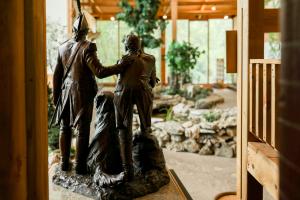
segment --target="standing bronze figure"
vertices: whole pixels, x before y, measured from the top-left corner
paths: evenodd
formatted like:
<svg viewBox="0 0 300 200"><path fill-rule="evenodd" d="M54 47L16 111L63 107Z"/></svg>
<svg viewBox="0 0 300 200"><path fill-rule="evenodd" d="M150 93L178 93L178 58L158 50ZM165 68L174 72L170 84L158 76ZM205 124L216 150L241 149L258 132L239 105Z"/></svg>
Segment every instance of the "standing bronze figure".
<svg viewBox="0 0 300 200"><path fill-rule="evenodd" d="M60 137L61 163L62 170L66 171L70 169L70 165L69 161L72 135L72 126L76 129L77 136L76 151L76 164L75 169L77 174L84 174L87 172L86 163L89 141L90 129L90 125L92 117L93 102L94 98L97 93L97 85L94 77L103 78L115 74L125 67L128 62L124 59L118 64L107 68L102 66L97 57L96 53L97 49L95 44L85 40L89 29L87 21L84 15L80 11L80 14L73 26L74 37L67 41L60 46L57 61L57 65L55 69L53 80L53 90L54 102L57 106L56 117L56 123L60 123Z"/></svg>
<svg viewBox="0 0 300 200"><path fill-rule="evenodd" d="M124 58L130 58L133 60L119 75L115 92L114 102L116 115L116 125L119 133L120 153L122 161L124 174L125 174L125 181L129 181L133 178L132 144L132 131L133 105L137 106L139 116L141 124L140 128L141 134L147 134L151 132L151 120L153 99L152 88L155 87L156 81L155 59L153 55L145 54L141 49L141 43L139 37L132 34L127 36L125 42L125 46L127 53ZM122 59L120 63L124 62Z"/></svg>
<svg viewBox="0 0 300 200"><path fill-rule="evenodd" d="M81 66L87 69L93 69L93 66L98 66L96 71L102 71L96 76L105 76L111 74L119 74L115 94L104 92L100 93L95 99L96 107L96 128L95 135L88 149L82 149L82 144L86 145L88 142L87 132L82 132L82 136L86 137L82 143L77 145L77 153L76 162L82 162L85 170L87 164L89 176L69 176L62 171L62 168L56 168L55 175L51 178L55 184L60 185L71 190L87 196L105 200L116 199L130 200L144 195L158 191L162 186L167 184L170 180L165 164L163 153L155 136L151 135L151 119L153 98L152 89L155 85L157 80L155 68L155 60L153 56L146 54L141 50L139 38L134 35L129 35L126 39L125 43L127 54L120 60L119 64L113 67L108 71L100 65L96 59L91 59L94 61ZM83 91L78 84L74 90L70 89L67 100L66 106L64 106L68 112L72 111L69 106L73 109L72 103L74 98L73 93L85 94L84 98L92 94L92 90L88 90L85 86ZM140 121L140 132L133 135L132 130L133 106L136 105L138 110ZM63 143L66 139L65 130L69 130L70 126L66 126L62 123L62 137L61 148L65 144L70 143ZM78 122L78 126L88 124L86 114ZM75 114L64 115L63 111L62 121L67 120ZM68 161L63 153L63 165ZM78 159L81 154L81 150L84 154L82 160ZM83 126L87 130L90 126ZM87 106L90 102L81 105ZM89 99L95 98L93 94ZM78 174L79 168L75 168ZM88 156L86 161L86 152ZM84 111L84 113L91 110Z"/></svg>

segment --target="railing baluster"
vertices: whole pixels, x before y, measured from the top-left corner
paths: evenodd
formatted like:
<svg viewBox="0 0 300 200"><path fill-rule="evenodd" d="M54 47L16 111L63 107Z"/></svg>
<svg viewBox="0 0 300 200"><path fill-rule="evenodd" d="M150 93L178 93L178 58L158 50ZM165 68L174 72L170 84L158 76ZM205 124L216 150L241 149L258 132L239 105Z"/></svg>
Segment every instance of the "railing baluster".
<svg viewBox="0 0 300 200"><path fill-rule="evenodd" d="M278 104L279 84L280 60L273 60L253 59L250 60L249 73L249 112L248 116L249 122L249 132L251 133L261 140L270 145L274 148L278 150L278 139L277 122Z"/></svg>
<svg viewBox="0 0 300 200"><path fill-rule="evenodd" d="M250 99L249 106L249 116L250 114L249 121L249 129L252 134L255 134L256 130L255 132L255 101L256 103L255 99L256 91L255 93L256 86L255 88L256 80L255 78L256 74L256 69L255 65L251 63L250 66L249 80L250 82L249 86L250 88L249 101Z"/></svg>
<svg viewBox="0 0 300 200"><path fill-rule="evenodd" d="M272 89L271 93L272 97L271 104L271 116L272 120L271 127L271 144L274 148L278 149L278 134L279 134L277 130L277 122L278 106L277 106L279 90L279 75L280 65L278 65L272 64Z"/></svg>
<svg viewBox="0 0 300 200"><path fill-rule="evenodd" d="M264 63L263 66L263 140L269 144L271 144L271 65L266 63Z"/></svg>
<svg viewBox="0 0 300 200"><path fill-rule="evenodd" d="M262 139L263 137L263 128L262 124L263 118L263 81L263 68L258 62L256 65L256 101L255 105L256 109L256 118L255 116L256 122L256 136Z"/></svg>

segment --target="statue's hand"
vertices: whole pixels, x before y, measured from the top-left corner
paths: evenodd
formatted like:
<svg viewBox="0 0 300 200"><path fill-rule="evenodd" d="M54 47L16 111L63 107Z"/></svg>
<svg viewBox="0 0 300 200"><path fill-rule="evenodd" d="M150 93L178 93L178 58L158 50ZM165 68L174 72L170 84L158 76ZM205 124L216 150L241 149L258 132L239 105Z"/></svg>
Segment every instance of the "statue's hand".
<svg viewBox="0 0 300 200"><path fill-rule="evenodd" d="M160 81L160 79L156 77L156 83L157 85Z"/></svg>

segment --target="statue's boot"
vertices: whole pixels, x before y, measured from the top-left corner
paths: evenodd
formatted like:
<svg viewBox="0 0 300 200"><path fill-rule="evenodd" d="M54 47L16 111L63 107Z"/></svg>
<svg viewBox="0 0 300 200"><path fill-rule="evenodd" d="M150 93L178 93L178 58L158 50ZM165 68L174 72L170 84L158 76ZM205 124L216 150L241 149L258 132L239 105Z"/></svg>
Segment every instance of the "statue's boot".
<svg viewBox="0 0 300 200"><path fill-rule="evenodd" d="M60 130L59 144L61 153L61 170L64 171L70 171L72 167L70 160L70 154L72 135L72 131L70 127L65 127Z"/></svg>
<svg viewBox="0 0 300 200"><path fill-rule="evenodd" d="M124 175L124 182L127 182L132 180L134 175L133 163L132 154L132 135L125 130L119 130L119 137L120 149L120 153Z"/></svg>
<svg viewBox="0 0 300 200"><path fill-rule="evenodd" d="M84 126L79 126L78 131L78 136L76 142L76 156L75 160L76 164L75 168L76 174L84 175L87 174L87 159L88 153L89 137L90 131L89 124L85 124Z"/></svg>

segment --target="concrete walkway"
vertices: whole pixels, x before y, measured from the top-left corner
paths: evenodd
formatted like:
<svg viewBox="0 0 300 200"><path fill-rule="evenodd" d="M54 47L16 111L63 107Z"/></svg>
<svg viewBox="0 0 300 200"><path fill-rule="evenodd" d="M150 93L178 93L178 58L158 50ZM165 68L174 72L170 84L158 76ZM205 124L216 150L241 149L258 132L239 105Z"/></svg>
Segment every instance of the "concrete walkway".
<svg viewBox="0 0 300 200"><path fill-rule="evenodd" d="M194 200L213 200L216 195L222 192L236 191L236 159L216 157L214 156L201 156L197 154L180 152L175 152L164 150L164 153L168 169L174 169L176 173Z"/></svg>

